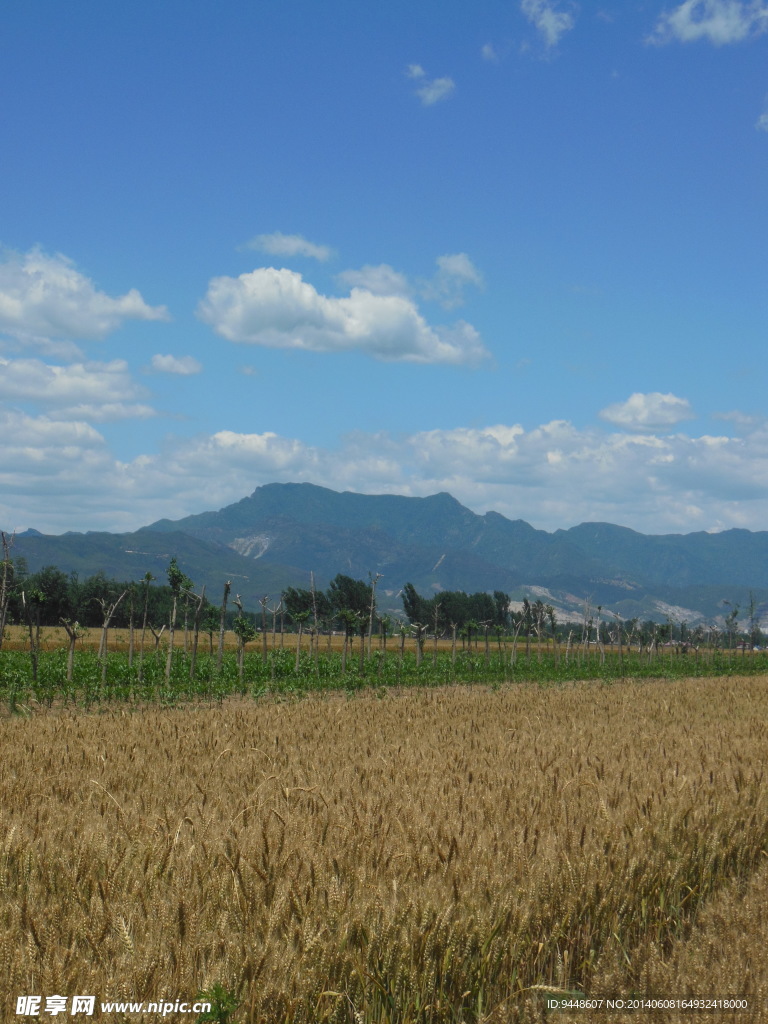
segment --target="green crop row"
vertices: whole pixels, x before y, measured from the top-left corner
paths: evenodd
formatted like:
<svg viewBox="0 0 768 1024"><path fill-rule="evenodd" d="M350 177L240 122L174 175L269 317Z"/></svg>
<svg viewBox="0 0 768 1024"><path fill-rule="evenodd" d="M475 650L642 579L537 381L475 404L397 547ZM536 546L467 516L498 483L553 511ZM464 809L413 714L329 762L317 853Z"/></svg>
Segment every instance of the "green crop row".
<svg viewBox="0 0 768 1024"><path fill-rule="evenodd" d="M477 650L425 652L419 660L415 651L373 651L368 655L345 658L339 652L296 652L286 649L245 653L241 672L235 652L226 652L219 668L216 655L198 654L195 663L181 650L175 651L168 675L166 653L159 651L131 660L125 652L109 653L106 666L94 650L80 650L74 659L71 681L67 679L67 651L37 651L36 666L24 651L0 651L0 699L12 710L32 700L42 704L69 703L86 707L105 702L174 703L201 700L220 700L230 695L259 696L269 693L302 693L330 690L479 683L495 684L519 682L560 683L589 679L647 678L761 674L768 672L768 652L741 654L718 650L702 652L659 651L650 656L647 652L575 650L567 657L562 650L531 651Z"/></svg>

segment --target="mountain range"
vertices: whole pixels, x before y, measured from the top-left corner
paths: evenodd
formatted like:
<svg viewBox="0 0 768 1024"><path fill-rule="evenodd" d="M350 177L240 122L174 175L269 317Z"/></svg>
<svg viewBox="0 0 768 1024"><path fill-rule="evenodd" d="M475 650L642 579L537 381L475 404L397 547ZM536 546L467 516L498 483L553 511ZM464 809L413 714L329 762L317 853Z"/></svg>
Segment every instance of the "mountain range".
<svg viewBox="0 0 768 1024"><path fill-rule="evenodd" d="M308 587L312 571L317 587L324 587L338 572L366 580L369 574L382 574L378 592L381 608L401 615L400 590L409 581L425 596L441 590L506 591L515 600L539 597L555 606L561 619L581 617L586 603L627 618L673 619L691 624L721 619L737 603L744 610L753 598L760 618L768 622L768 533L734 529L714 534L646 535L608 523L588 523L550 533L493 512L475 514L446 492L423 498L338 492L311 484L266 484L233 505L176 520L161 520L130 534L70 533L54 537L30 530L16 536L12 555L25 557L31 572L50 564L84 576L100 570L119 579L139 579L149 570L161 580L171 555L199 587L203 582L215 603L226 578L251 609L265 593L275 597L288 586Z"/></svg>

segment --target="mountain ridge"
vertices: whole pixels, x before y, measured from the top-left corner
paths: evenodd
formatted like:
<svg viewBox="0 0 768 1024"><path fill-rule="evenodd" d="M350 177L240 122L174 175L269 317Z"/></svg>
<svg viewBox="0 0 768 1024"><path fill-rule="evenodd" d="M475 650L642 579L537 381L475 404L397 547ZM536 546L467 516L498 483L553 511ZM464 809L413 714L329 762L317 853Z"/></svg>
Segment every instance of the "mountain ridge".
<svg viewBox="0 0 768 1024"><path fill-rule="evenodd" d="M34 569L44 557L66 571L84 572L94 565L127 578L138 578L174 553L186 573L215 592L229 574L241 579L243 597L251 603L267 592L276 595L288 586L308 586L310 571L321 587L339 572L362 579L373 573L384 574L380 592L396 609L398 592L407 581L425 595L443 590L504 590L519 599L535 592L546 593L563 616L577 616L586 601L624 617L665 617L664 609L679 608L692 620L719 617L723 600L746 604L751 590L768 613L768 532L735 529L715 534L704 533L648 535L611 523L585 523L550 533L496 512L474 513L445 491L424 498L401 495L368 495L350 491L339 492L310 483L272 483L221 509L194 514L178 520L161 519L130 534L86 533L47 537L32 530L16 537L15 553L25 556ZM153 564L138 569L136 556L144 546Z"/></svg>

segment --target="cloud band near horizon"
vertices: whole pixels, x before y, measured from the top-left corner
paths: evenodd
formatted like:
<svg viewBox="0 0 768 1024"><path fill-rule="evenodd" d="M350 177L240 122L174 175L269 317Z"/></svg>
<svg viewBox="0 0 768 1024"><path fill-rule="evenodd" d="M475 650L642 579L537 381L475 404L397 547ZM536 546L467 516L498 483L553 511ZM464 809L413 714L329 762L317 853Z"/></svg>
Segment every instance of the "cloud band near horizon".
<svg viewBox="0 0 768 1024"><path fill-rule="evenodd" d="M224 429L191 440L169 439L161 453L139 455L126 463L114 458L104 437L91 424L0 410L0 429L7 441L0 477L0 521L5 529L31 526L44 532L90 529L129 531L163 517L174 518L222 506L242 498L260 484L275 482L311 482L335 489L423 496L445 490L476 512L494 510L551 531L585 521L610 521L642 531L652 521L656 532L686 532L734 527L760 529L768 513L768 421L740 421L740 436L669 434L578 427L559 419L528 430L518 424L422 431L407 435L351 433L332 449L270 432L247 434ZM16 499L23 495L25 514L20 523Z"/></svg>

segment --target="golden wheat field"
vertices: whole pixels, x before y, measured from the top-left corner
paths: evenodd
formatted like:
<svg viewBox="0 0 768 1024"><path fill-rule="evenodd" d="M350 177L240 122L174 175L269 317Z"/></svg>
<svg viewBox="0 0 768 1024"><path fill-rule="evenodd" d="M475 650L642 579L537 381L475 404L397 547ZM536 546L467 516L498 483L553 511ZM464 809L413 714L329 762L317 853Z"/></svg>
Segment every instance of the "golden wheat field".
<svg viewBox="0 0 768 1024"><path fill-rule="evenodd" d="M768 1020L768 729L768 677L667 682L455 688L192 706L91 713L41 710L2 721L0 848L2 1020L13 1020L18 995L95 994L94 1020L159 1020L151 1014L101 1014L99 1000L189 999L219 983L240 1001L233 1022L506 1022ZM548 1001L570 993L596 998L744 998L751 1013L666 1010L637 1015L611 1010L549 1011Z"/></svg>

